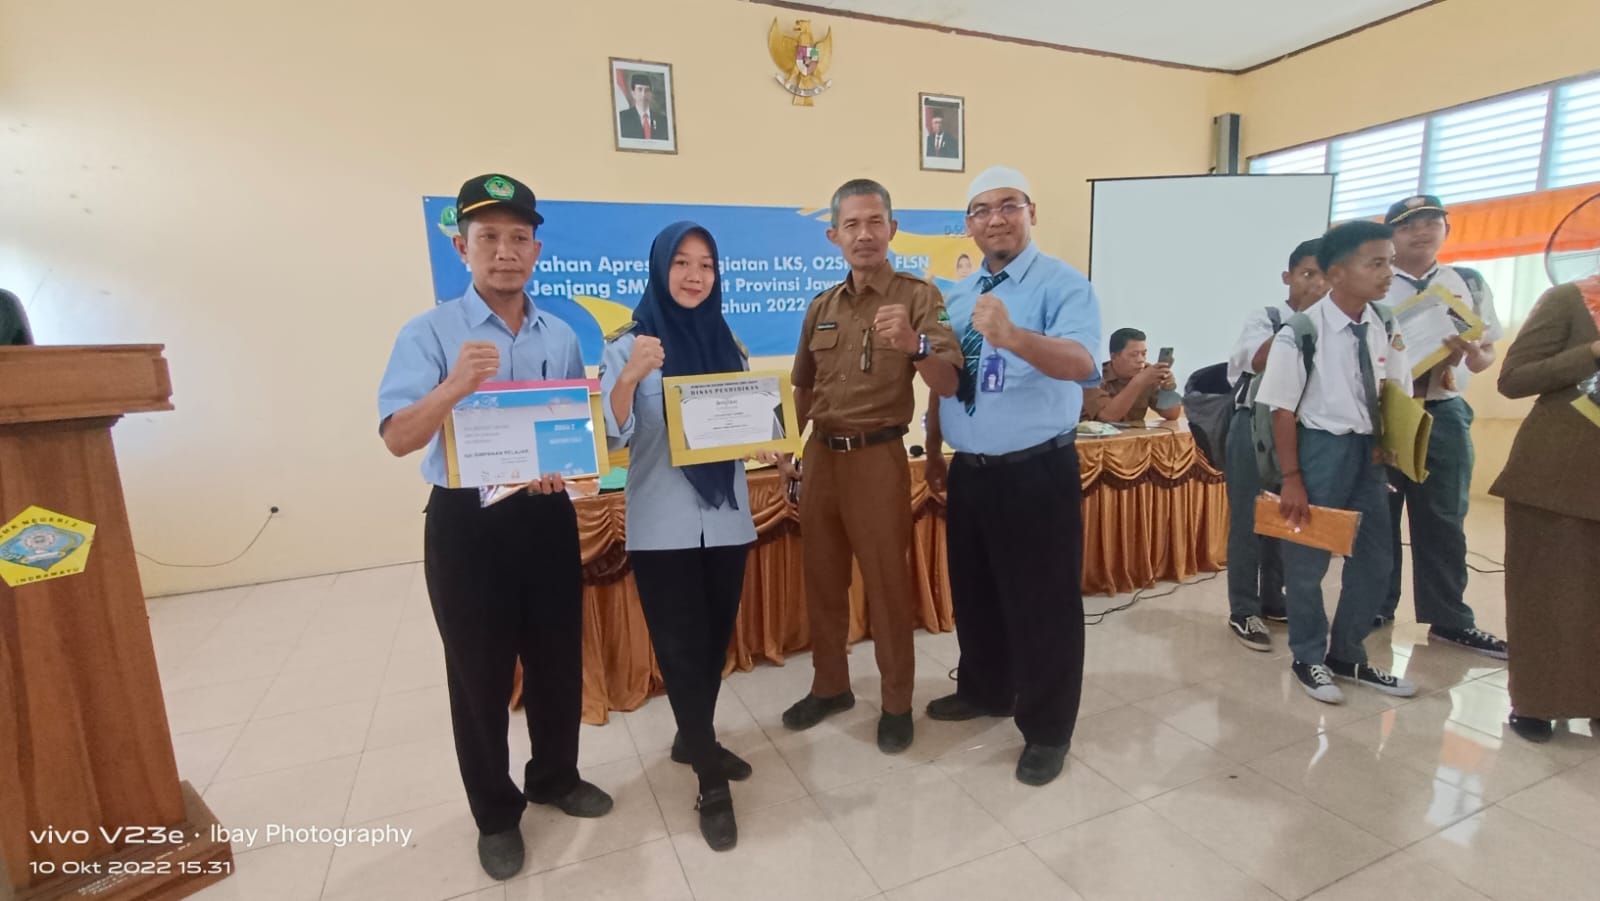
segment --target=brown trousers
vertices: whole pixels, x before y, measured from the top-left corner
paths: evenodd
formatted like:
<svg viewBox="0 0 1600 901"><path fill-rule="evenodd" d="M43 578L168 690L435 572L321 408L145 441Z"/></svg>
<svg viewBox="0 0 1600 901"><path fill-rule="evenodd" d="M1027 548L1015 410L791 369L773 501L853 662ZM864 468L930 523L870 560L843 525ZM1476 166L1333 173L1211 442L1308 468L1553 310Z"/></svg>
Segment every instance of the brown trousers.
<svg viewBox="0 0 1600 901"><path fill-rule="evenodd" d="M902 442L890 441L848 452L831 451L813 435L806 448L800 507L804 574L814 669L813 695L831 697L850 690L848 656L852 555L859 564L863 577L869 624L882 684L882 711L896 714L910 711L914 678L913 620L910 551L912 532L909 466Z"/></svg>

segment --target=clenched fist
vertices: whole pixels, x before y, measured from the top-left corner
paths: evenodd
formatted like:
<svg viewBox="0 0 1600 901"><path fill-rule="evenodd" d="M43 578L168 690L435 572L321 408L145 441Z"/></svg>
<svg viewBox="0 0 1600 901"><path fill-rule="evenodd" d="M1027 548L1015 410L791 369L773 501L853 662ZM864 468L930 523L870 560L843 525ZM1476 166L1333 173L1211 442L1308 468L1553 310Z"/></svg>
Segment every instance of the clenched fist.
<svg viewBox="0 0 1600 901"><path fill-rule="evenodd" d="M874 318L873 330L877 343L881 346L888 347L910 355L917 352L920 342L918 335L912 327L906 305L893 304L880 307Z"/></svg>
<svg viewBox="0 0 1600 901"><path fill-rule="evenodd" d="M652 372L661 368L664 363L664 350L660 341L657 337L646 335L636 337L628 360L621 374L621 379L633 384L641 382Z"/></svg>
<svg viewBox="0 0 1600 901"><path fill-rule="evenodd" d="M493 342L481 341L463 342L455 365L446 380L459 398L464 398L478 390L482 383L494 377L499 367L499 354L497 346Z"/></svg>
<svg viewBox="0 0 1600 901"><path fill-rule="evenodd" d="M972 314L972 325L985 339L992 346L999 349L1010 349L1015 341L1017 327L1012 323L1007 309L1002 301L990 294L978 298Z"/></svg>

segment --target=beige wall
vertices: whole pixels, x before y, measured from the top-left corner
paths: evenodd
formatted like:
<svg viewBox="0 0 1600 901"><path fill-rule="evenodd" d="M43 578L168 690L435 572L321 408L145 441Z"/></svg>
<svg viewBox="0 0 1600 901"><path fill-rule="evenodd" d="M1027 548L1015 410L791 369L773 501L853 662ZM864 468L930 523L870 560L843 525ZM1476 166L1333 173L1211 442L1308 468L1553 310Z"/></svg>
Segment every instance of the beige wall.
<svg viewBox="0 0 1600 901"><path fill-rule="evenodd" d="M1525 0L1511 5L1500 0L1450 0L1230 81L1217 96L1225 109L1242 114L1241 145L1246 156L1276 150L1600 69L1600 6L1592 0ZM1474 379L1465 395L1478 415L1472 432L1477 454L1472 491L1482 495L1504 466L1516 429L1532 401L1508 401L1495 390L1498 365ZM1499 306L1503 317L1509 309L1508 299Z"/></svg>
<svg viewBox="0 0 1600 901"><path fill-rule="evenodd" d="M1043 247L1081 265L1087 257L1088 178L1205 172L1209 119L1228 78L849 20L835 20L835 86L810 109L794 107L772 81L764 35L777 9L727 0L429 3L340 2L218 3L205 0L55 0L0 5L0 280L27 299L40 340L48 343L159 342L168 345L177 411L126 419L115 432L137 547L169 562L214 562L236 554L276 503L284 512L245 559L218 569L143 568L146 591L156 594L419 559L423 495L415 459L390 459L376 435L374 390L398 326L432 302L419 197L453 191L466 176L501 168L527 179L542 196L559 199L822 205L839 181L862 174L884 180L902 207L959 207L970 174L997 162L1020 166L1035 179ZM611 145L608 55L673 63L681 153L674 157L616 153ZM964 95L969 136L968 176L917 171L917 92Z"/></svg>

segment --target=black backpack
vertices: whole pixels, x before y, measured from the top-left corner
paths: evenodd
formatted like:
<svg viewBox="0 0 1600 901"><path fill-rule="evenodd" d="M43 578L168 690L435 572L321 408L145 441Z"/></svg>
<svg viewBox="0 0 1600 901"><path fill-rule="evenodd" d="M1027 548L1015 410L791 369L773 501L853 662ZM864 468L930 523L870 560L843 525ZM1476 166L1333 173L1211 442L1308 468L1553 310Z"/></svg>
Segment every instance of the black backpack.
<svg viewBox="0 0 1600 901"><path fill-rule="evenodd" d="M1224 362L1210 365L1194 371L1186 382L1183 400L1185 414L1197 447L1215 469L1223 470L1225 457L1225 445L1230 422L1236 405L1232 386L1227 382L1226 373L1228 364Z"/></svg>

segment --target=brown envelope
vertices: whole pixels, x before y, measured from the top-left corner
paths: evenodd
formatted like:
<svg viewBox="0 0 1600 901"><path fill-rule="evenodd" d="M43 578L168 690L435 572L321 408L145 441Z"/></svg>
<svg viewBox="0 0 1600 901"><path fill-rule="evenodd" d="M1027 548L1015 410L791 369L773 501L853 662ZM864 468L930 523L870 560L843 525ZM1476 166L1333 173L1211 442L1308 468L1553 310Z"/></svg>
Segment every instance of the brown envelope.
<svg viewBox="0 0 1600 901"><path fill-rule="evenodd" d="M1254 533L1328 551L1347 558L1351 555L1361 516L1359 512L1311 505L1309 522L1299 530L1292 529L1279 512L1280 498L1275 494L1264 492L1256 499Z"/></svg>

